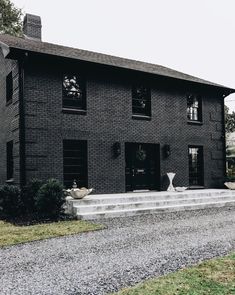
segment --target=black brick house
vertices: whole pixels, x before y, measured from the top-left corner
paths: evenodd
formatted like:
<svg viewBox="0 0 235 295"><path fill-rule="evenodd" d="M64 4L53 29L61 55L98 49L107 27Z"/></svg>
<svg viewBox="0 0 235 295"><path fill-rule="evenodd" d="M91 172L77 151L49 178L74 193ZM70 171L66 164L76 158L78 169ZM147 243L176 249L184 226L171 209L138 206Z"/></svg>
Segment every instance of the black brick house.
<svg viewBox="0 0 235 295"><path fill-rule="evenodd" d="M41 41L41 21L39 17L27 14L24 21L25 38L18 38L7 35L0 35L0 126L0 183L11 182L22 185L32 178L47 179L51 177L58 179L70 187L75 178L80 186L94 187L97 193L115 193L142 189L159 190L164 188L164 175L168 172L176 172L174 184L180 186L214 188L222 186L225 173L224 99L228 95L235 90L156 65L47 43Z"/></svg>

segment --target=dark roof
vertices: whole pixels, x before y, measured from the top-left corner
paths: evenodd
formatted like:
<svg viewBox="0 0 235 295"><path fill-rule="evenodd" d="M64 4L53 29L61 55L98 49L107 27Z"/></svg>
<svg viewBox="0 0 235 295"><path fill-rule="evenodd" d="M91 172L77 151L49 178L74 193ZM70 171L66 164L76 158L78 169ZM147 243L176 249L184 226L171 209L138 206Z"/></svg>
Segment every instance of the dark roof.
<svg viewBox="0 0 235 295"><path fill-rule="evenodd" d="M218 84L214 83L192 76L174 70L169 68L154 64L133 60L94 52L90 51L67 47L50 43L32 40L24 38L14 37L9 35L3 34L5 35L0 34L0 42L2 42L9 46L10 49L16 49L35 52L38 53L69 58L84 61L105 65L111 66L143 72L162 76L204 84L217 87L224 88L232 92L235 92L235 90Z"/></svg>

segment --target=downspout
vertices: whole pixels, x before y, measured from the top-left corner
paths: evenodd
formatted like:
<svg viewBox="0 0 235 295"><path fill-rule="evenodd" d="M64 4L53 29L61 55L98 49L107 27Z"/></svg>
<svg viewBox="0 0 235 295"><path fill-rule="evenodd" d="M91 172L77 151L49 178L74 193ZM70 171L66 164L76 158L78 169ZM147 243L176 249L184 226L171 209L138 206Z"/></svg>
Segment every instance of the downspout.
<svg viewBox="0 0 235 295"><path fill-rule="evenodd" d="M24 80L25 74L24 67L26 59L27 59L28 53L25 53L23 57L19 60L19 139L20 145L19 149L20 155L20 186L23 187L26 183L26 173L25 144L25 116L24 95Z"/></svg>
<svg viewBox="0 0 235 295"><path fill-rule="evenodd" d="M226 169L227 171L226 166L226 139L225 122L225 97L228 96L224 94L223 96L222 107L222 132L223 148L224 153L223 151L224 160L223 163L224 163L223 168L224 179L225 181L226 175Z"/></svg>
<svg viewBox="0 0 235 295"><path fill-rule="evenodd" d="M225 93L222 95L223 99L222 108L222 130L223 134L222 136L223 140L224 162L223 160L224 164L223 166L224 174L224 180L226 181L227 176L227 172L226 161L227 163L226 154L226 138L225 121L225 98L233 92L228 92L230 93Z"/></svg>

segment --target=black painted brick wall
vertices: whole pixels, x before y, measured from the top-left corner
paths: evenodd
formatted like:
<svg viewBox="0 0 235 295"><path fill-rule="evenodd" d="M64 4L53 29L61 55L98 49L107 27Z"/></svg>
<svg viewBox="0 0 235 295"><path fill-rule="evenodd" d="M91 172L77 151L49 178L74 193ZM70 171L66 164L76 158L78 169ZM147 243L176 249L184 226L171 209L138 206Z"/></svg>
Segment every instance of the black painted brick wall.
<svg viewBox="0 0 235 295"><path fill-rule="evenodd" d="M171 144L171 156L165 160L161 154L161 175L164 176L168 172L175 172L176 176L173 183L177 186L188 186L188 145L202 145L204 149L205 187L217 187L222 185L224 175L223 164L223 158L224 152L222 142L222 107L223 99L217 94L206 89L193 86L188 83L175 84L169 80L148 77L151 81L152 120L148 121L132 119L132 105L131 88L132 82L135 78L133 73L94 67L79 64L63 64L59 66L52 63L44 62L36 64L31 60L26 68L25 77L26 141L26 174L27 180L34 177L45 179L53 176L63 182L63 139L76 139L88 141L88 186L95 188L97 193L104 193L125 192L125 155L124 146L125 142L159 143L162 149L164 144ZM79 73L81 69L85 70L87 78L87 115L62 113L62 74L72 71ZM203 125L191 125L187 124L186 109L186 93L199 92L203 95ZM122 153L116 160L112 156L112 144L117 141L121 142Z"/></svg>
<svg viewBox="0 0 235 295"><path fill-rule="evenodd" d="M13 147L14 169L14 180L16 184L19 184L20 175L19 162L19 75L18 64L16 61L4 59L1 50L0 53L0 184L5 183L6 179L6 142L13 140ZM12 71L13 77L13 98L10 104L6 105L6 76Z"/></svg>

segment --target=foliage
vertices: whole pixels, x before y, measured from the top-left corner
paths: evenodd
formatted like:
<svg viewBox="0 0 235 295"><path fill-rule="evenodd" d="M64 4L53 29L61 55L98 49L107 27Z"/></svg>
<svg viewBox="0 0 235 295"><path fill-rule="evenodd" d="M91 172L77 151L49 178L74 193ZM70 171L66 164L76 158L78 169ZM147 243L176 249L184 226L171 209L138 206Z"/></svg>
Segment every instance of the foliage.
<svg viewBox="0 0 235 295"><path fill-rule="evenodd" d="M84 232L102 229L104 227L101 225L95 224L84 221L78 221L72 220L68 221L57 222L37 224L28 226L19 226L8 223L0 220L0 247L12 245L22 243L49 238L67 235L76 234Z"/></svg>
<svg viewBox="0 0 235 295"><path fill-rule="evenodd" d="M21 21L22 14L22 10L18 8L15 7L13 3L12 4L10 0L0 0L0 33L10 34L11 35L18 36L22 36L22 19Z"/></svg>
<svg viewBox="0 0 235 295"><path fill-rule="evenodd" d="M60 182L55 179L49 179L45 184L41 186L37 193L35 197L35 205L36 209L40 216L48 218L58 218L60 214L63 210L62 211L62 206L65 201L65 196L63 190L63 186Z"/></svg>
<svg viewBox="0 0 235 295"><path fill-rule="evenodd" d="M9 216L13 217L18 216L21 212L22 205L20 195L20 190L18 186L10 185L6 185L8 184L1 186L0 187L0 202L1 212L3 216Z"/></svg>
<svg viewBox="0 0 235 295"><path fill-rule="evenodd" d="M229 113L229 109L226 105L225 108L225 129L226 133L230 133L235 131L235 112Z"/></svg>
<svg viewBox="0 0 235 295"><path fill-rule="evenodd" d="M35 212L36 211L35 204L35 199L38 192L41 187L44 183L43 181L35 178L35 179L30 180L24 188L23 188L21 196L22 202L24 209L25 213L30 214Z"/></svg>

